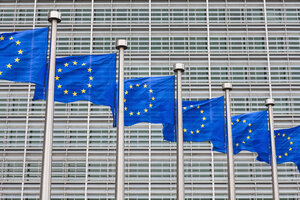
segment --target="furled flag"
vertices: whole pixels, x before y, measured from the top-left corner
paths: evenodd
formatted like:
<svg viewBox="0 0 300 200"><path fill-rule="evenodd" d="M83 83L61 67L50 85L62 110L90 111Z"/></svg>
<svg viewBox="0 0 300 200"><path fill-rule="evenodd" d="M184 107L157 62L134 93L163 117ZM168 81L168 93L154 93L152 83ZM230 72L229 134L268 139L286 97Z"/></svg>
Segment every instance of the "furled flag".
<svg viewBox="0 0 300 200"><path fill-rule="evenodd" d="M206 141L210 141L219 146L223 145L225 142L224 137L225 133L224 106L224 96L220 97L202 101L183 101L183 137L184 141L193 141L197 142ZM168 141L176 141L176 125L168 124L164 124L163 133L164 139Z"/></svg>
<svg viewBox="0 0 300 200"><path fill-rule="evenodd" d="M232 124L233 146L234 154L236 154L243 150L246 150L251 152L255 152L261 154L268 153L269 149L268 145L269 143L268 120L267 115L267 111L258 111L260 112L255 112L239 115L232 116L231 120ZM214 150L219 152L226 153L227 151L227 141L221 146L214 144Z"/></svg>
<svg viewBox="0 0 300 200"><path fill-rule="evenodd" d="M276 154L277 164L279 164L287 162L294 162L298 168L299 172L300 170L300 126L297 126L297 127L286 129L275 130L274 136L275 138L276 150ZM262 161L269 163L270 163L270 156L271 152L270 150L268 154L260 154L257 159L257 160Z"/></svg>
<svg viewBox="0 0 300 200"><path fill-rule="evenodd" d="M124 122L125 126L130 126L140 122L157 123L167 123L174 124L174 76L163 76L161 77L150 77L130 79L124 81ZM117 113L115 108L114 117L114 126L116 126L117 117Z"/></svg>
<svg viewBox="0 0 300 200"><path fill-rule="evenodd" d="M56 59L55 86L54 100L60 102L67 103L82 100L92 101L94 104L110 106L113 111L114 105L116 81L116 54L106 54L104 55L97 55L75 56L65 57ZM34 97L34 100L45 100L47 87L36 86Z"/></svg>
<svg viewBox="0 0 300 200"><path fill-rule="evenodd" d="M19 82L27 82L42 85L44 84L46 72L46 65L48 34L48 28L42 28L40 29L35 29L18 32L4 33L0 34L0 79L2 79Z"/></svg>

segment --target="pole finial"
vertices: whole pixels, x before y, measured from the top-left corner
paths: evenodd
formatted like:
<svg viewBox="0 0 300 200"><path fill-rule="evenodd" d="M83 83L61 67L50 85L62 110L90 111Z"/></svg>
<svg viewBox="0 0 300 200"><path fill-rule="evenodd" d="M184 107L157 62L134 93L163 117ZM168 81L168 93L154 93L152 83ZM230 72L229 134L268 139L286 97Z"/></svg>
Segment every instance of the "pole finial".
<svg viewBox="0 0 300 200"><path fill-rule="evenodd" d="M185 71L185 65L182 63L177 63L173 65L173 71L176 72L179 70L183 72Z"/></svg>
<svg viewBox="0 0 300 200"><path fill-rule="evenodd" d="M120 50L118 49L123 48L124 48L125 51L127 48L127 40L123 39L117 39L116 42L116 49Z"/></svg>
<svg viewBox="0 0 300 200"><path fill-rule="evenodd" d="M56 19L58 23L61 22L61 13L55 10L51 10L53 11L49 11L48 16L48 21L51 22L51 21Z"/></svg>
<svg viewBox="0 0 300 200"><path fill-rule="evenodd" d="M230 83L223 83L222 85L222 89L225 90L230 89L228 90L232 90L232 84Z"/></svg>
<svg viewBox="0 0 300 200"><path fill-rule="evenodd" d="M271 105L274 106L275 104L275 103L274 99L269 98L265 100L265 105L267 106Z"/></svg>

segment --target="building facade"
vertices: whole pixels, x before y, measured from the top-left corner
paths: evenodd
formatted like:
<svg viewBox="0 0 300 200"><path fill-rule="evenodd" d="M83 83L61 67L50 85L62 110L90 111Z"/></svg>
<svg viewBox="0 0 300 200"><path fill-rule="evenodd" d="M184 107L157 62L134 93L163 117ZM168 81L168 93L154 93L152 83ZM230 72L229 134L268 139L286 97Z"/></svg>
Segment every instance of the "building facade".
<svg viewBox="0 0 300 200"><path fill-rule="evenodd" d="M183 100L202 100L223 95L221 85L225 82L232 82L232 115L267 109L263 101L271 96L275 99L275 129L292 127L300 124L300 2L295 0L127 0L0 0L0 32L9 32L49 26L47 15L49 10L56 9L62 13L62 21L58 26L57 57L76 55L97 54L116 52L115 39L128 39L128 48L125 52L125 78L153 76L173 75L172 65L179 62L186 64L186 70L183 75ZM109 108L82 101L67 104L55 103L52 181L52 199L114 199L116 136L116 129L112 125L112 115ZM0 199L39 199L39 190L45 110L45 101L32 101L34 85L0 80ZM149 124L144 123L125 128L125 199L176 199L176 144L163 141L161 124ZM185 199L227 199L227 172L226 155L211 151L212 146L209 142L193 143L186 142L184 147L185 171ZM269 165L255 160L255 154L245 151L235 156L236 199L272 199L271 169ZM279 185L281 199L300 199L300 175L294 164L286 163L278 166Z"/></svg>

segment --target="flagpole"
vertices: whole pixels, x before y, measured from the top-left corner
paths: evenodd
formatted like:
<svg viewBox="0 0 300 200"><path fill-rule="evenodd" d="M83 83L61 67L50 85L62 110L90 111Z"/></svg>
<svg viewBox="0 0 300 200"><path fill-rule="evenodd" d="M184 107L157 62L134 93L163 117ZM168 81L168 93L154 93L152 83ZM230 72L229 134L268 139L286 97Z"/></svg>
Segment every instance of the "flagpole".
<svg viewBox="0 0 300 200"><path fill-rule="evenodd" d="M57 11L50 11L48 14L48 21L51 22L51 35L50 58L50 62L47 93L46 108L45 121L44 136L43 149L42 170L40 186L40 200L51 200L51 186L52 154L52 149L53 127L54 105L54 79L55 73L56 51L56 41L57 25L61 20L61 13Z"/></svg>
<svg viewBox="0 0 300 200"><path fill-rule="evenodd" d="M119 97L118 99L117 132L117 137L116 158L116 167L115 188L115 200L124 200L124 165L124 112L124 52L127 48L127 41L123 39L120 39L116 41L116 49L119 50L119 62L118 89L118 93Z"/></svg>
<svg viewBox="0 0 300 200"><path fill-rule="evenodd" d="M223 83L222 88L225 92L226 102L226 107L227 127L227 142L228 140L227 147L227 156L228 176L228 199L231 200L235 200L235 187L234 170L233 151L232 129L231 122L231 107L230 90L232 90L232 84L230 83Z"/></svg>
<svg viewBox="0 0 300 200"><path fill-rule="evenodd" d="M274 99L269 98L271 99L265 99L265 104L268 108L269 120L270 136L271 140L271 155L272 173L272 182L273 196L273 200L279 200L279 190L278 181L277 168L276 151L274 133L274 126L273 111L273 107L275 104Z"/></svg>
<svg viewBox="0 0 300 200"><path fill-rule="evenodd" d="M177 74L177 200L183 200L185 199L184 184L184 157L183 138L183 124L182 103L182 73L184 72L185 68L184 64L180 63L176 63L173 67L174 72Z"/></svg>

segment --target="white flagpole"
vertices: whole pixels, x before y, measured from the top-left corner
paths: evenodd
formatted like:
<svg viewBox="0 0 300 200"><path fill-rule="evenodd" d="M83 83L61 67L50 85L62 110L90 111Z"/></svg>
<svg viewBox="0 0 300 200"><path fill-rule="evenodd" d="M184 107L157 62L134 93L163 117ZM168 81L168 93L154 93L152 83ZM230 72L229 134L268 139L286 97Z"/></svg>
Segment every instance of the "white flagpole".
<svg viewBox="0 0 300 200"><path fill-rule="evenodd" d="M120 39L116 41L116 47L119 51L119 61L118 90L118 103L117 136L116 157L116 167L115 188L115 200L124 200L124 182L125 184L124 177L124 143L124 52L127 48L127 41L123 39Z"/></svg>
<svg viewBox="0 0 300 200"><path fill-rule="evenodd" d="M231 119L231 103L230 90L232 90L232 84L230 83L225 83L222 85L222 89L225 91L226 101L226 108L227 128L227 141L228 139L227 148L227 156L228 176L228 199L231 200L235 200L235 188L234 169L233 150L232 130Z"/></svg>
<svg viewBox="0 0 300 200"><path fill-rule="evenodd" d="M274 128L273 109L274 104L275 106L274 100L275 99L266 99L265 104L268 108L269 120L270 136L271 140L271 157L272 175L272 182L273 196L273 200L279 200L279 188L278 183L277 166L276 151L274 133Z"/></svg>
<svg viewBox="0 0 300 200"><path fill-rule="evenodd" d="M61 20L61 13L57 11L50 11L48 14L48 21L51 22L51 40L50 64L48 82L47 95L46 106L45 123L44 134L43 151L42 170L40 186L40 200L51 200L51 187L52 153L52 149L53 127L54 105L54 79L55 73L56 51L56 41L57 25Z"/></svg>
<svg viewBox="0 0 300 200"><path fill-rule="evenodd" d="M177 200L183 200L185 199L184 180L184 155L183 136L183 124L182 103L182 73L183 73L185 69L184 64L180 63L176 63L173 67L174 71L177 75Z"/></svg>

